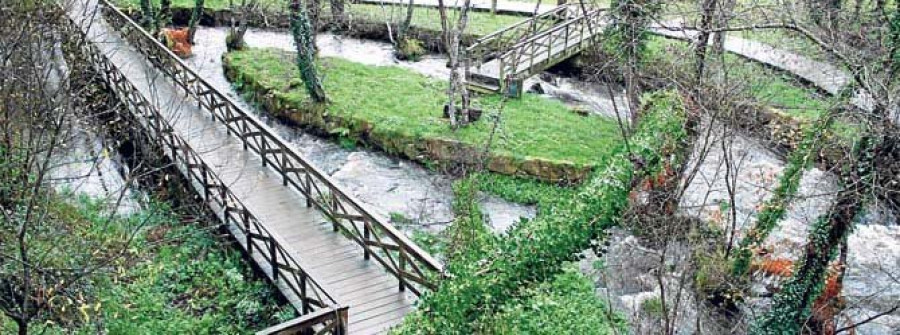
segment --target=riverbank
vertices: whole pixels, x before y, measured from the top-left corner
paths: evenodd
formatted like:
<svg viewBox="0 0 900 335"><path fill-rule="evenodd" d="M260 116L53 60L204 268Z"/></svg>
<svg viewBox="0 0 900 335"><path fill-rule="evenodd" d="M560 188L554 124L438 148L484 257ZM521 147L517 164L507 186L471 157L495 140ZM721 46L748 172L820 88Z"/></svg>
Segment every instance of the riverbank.
<svg viewBox="0 0 900 335"><path fill-rule="evenodd" d="M486 165L488 170L504 174L529 176L548 181L574 183L582 181L595 164L608 154L612 143L620 136L614 121L606 118L580 116L559 103L528 94L523 99L504 101L495 95L476 98L473 103L485 111L484 118L454 132L441 114L445 83L396 67L372 67L334 58L324 58L322 67L325 87L332 95L332 103L327 107L312 105L306 99L305 92L296 84L300 79L293 67L291 53L268 49L251 49L226 55L223 62L227 75L238 87L272 114L321 133L345 137L424 163L477 164L482 156L484 144L493 141ZM502 121L494 125L492 114L502 113Z"/></svg>

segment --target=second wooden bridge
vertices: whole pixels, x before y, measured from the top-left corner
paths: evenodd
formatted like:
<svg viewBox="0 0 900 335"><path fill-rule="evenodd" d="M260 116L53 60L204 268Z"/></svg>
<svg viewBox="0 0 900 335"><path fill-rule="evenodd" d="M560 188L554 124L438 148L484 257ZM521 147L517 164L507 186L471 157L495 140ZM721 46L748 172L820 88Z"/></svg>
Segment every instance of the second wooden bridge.
<svg viewBox="0 0 900 335"><path fill-rule="evenodd" d="M467 86L471 89L487 93L502 93L514 97L520 96L523 90L522 85L525 79L567 59L591 46L598 41L602 33L603 10L583 7L578 4L562 5L536 16L524 20L479 39L467 48L464 60L467 73Z"/></svg>

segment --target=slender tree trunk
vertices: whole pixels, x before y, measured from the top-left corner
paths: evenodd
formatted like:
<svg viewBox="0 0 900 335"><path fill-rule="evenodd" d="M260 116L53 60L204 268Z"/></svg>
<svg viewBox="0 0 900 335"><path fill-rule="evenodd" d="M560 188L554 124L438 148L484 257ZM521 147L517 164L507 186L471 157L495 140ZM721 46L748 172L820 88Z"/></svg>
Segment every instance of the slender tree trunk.
<svg viewBox="0 0 900 335"><path fill-rule="evenodd" d="M201 19L204 9L204 0L195 0L195 5L193 9L189 24L188 41L192 44L196 43L194 37L196 33L197 28Z"/></svg>
<svg viewBox="0 0 900 335"><path fill-rule="evenodd" d="M732 16L735 4L735 0L720 0L721 2L718 7L714 28L720 29L729 26L729 23ZM728 31L720 31L713 34L713 53L716 55L721 55L725 50L724 46Z"/></svg>
<svg viewBox="0 0 900 335"><path fill-rule="evenodd" d="M297 64L308 94L316 103L327 102L327 96L319 78L315 64L315 54L314 41L312 37L315 34L311 27L303 5L299 0L292 0L291 5L291 28L293 37L297 51Z"/></svg>
<svg viewBox="0 0 900 335"><path fill-rule="evenodd" d="M403 42L406 38L406 36L410 27L413 16L414 10L414 0L409 0L407 7L405 19L401 24L398 31L398 39L399 43L405 43Z"/></svg>
<svg viewBox="0 0 900 335"><path fill-rule="evenodd" d="M448 51L450 74L450 83L448 91L448 101L447 110L451 125L455 129L468 122L468 93L461 77L459 55L460 57L460 37L466 28L468 11L471 4L471 0L465 0L463 6L460 10L460 15L455 28L450 26L446 7L443 0L438 0L445 45ZM457 110L455 103L458 92L460 92L462 103L461 110Z"/></svg>
<svg viewBox="0 0 900 335"><path fill-rule="evenodd" d="M703 77L706 64L707 47L709 42L713 20L716 15L716 9L718 0L704 0L702 3L701 14L702 12L700 31L695 42L695 81L698 89Z"/></svg>
<svg viewBox="0 0 900 335"><path fill-rule="evenodd" d="M171 0L160 0L160 8L157 19L157 29L161 30L171 25L172 14L171 9Z"/></svg>
<svg viewBox="0 0 900 335"><path fill-rule="evenodd" d="M316 41L316 35L319 29L319 24L321 5L321 0L306 0L307 9L306 14L306 20L310 27L311 31L310 38L312 42L313 51L317 50Z"/></svg>
<svg viewBox="0 0 900 335"><path fill-rule="evenodd" d="M141 14L141 24L143 28L152 34L155 33L155 18L154 9L152 4L150 0L140 0Z"/></svg>
<svg viewBox="0 0 900 335"><path fill-rule="evenodd" d="M330 0L331 12L332 16L332 20L340 31L346 28L345 4L345 0Z"/></svg>
<svg viewBox="0 0 900 335"><path fill-rule="evenodd" d="M230 26L228 34L226 37L226 46L228 51L239 50L245 48L244 36L248 28L247 21L247 15L250 10L255 7L256 3L255 0L248 4L247 4L246 0L242 0L241 5L235 10L237 13L237 22L234 21L234 17L231 18ZM235 9L233 5L231 9Z"/></svg>

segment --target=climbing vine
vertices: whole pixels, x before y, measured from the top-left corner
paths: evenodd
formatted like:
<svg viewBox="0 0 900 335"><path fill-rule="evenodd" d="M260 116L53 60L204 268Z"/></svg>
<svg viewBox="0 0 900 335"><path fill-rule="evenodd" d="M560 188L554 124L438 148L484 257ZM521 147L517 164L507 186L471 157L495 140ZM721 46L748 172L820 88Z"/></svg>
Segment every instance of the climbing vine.
<svg viewBox="0 0 900 335"><path fill-rule="evenodd" d="M315 65L315 46L313 38L314 32L304 5L298 0L292 0L290 5L291 11L291 30L297 52L296 62L306 89L310 97L316 102L325 102L328 100Z"/></svg>
<svg viewBox="0 0 900 335"><path fill-rule="evenodd" d="M843 185L828 213L821 216L810 229L808 240L803 258L795 265L794 274L774 297L771 309L756 320L751 327L751 334L757 335L768 334L799 334L808 323L812 310L811 305L822 292L829 265L851 231L856 217L861 211L872 184L871 180L874 160L881 144L881 140L868 135L863 137L854 149L854 160L849 169L842 175Z"/></svg>
<svg viewBox="0 0 900 335"><path fill-rule="evenodd" d="M789 206L799 188L800 182L805 171L814 159L819 147L821 138L831 124L832 118L828 116L824 116L813 124L807 131L799 145L790 155L788 163L781 176L771 198L763 204L761 209L757 216L757 221L744 238L740 241L738 250L732 266L732 274L736 276L743 276L749 271L754 250L762 244L769 234L784 217Z"/></svg>
<svg viewBox="0 0 900 335"><path fill-rule="evenodd" d="M468 334L481 332L482 321L490 319L496 307L518 298L523 289L548 280L561 272L566 262L578 259L580 252L591 247L591 242L603 236L607 228L615 226L629 202L628 196L637 170L652 176L663 168L665 159L658 153L675 146L687 136L684 127L685 112L680 97L672 91L650 95L645 101L646 114L637 131L630 139L628 149L623 144L582 187L574 196L551 209L544 215L525 224L516 225L494 248L475 261L451 262L446 266L450 279L445 280L437 290L424 296L417 309L395 332L410 334Z"/></svg>

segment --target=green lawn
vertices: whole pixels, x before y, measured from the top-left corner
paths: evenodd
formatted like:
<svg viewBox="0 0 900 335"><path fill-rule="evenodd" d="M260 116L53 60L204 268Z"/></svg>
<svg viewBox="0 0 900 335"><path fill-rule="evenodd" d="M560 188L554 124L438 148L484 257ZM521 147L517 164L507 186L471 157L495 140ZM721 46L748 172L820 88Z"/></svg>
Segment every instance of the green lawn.
<svg viewBox="0 0 900 335"><path fill-rule="evenodd" d="M455 139L481 148L486 143L492 128L491 115L495 115L502 99L497 96L475 98L474 104L485 109L486 116L481 120L454 132L440 113L445 100L446 81L432 79L403 68L371 66L359 64L336 58L325 58L319 61L324 74L324 85L333 102L328 108L328 112L359 120L385 132L418 139L434 138ZM537 157L580 164L593 164L609 153L619 137L615 122L607 118L579 116L561 103L526 93L522 99L507 101L500 114L500 121L492 152L520 157ZM245 82L253 82L263 87L274 88L295 106L307 103L307 96L300 83L298 72L294 66L291 54L281 51L266 49L250 49L228 54L226 61L239 70Z"/></svg>
<svg viewBox="0 0 900 335"><path fill-rule="evenodd" d="M725 59L731 82L742 83L745 89L736 93L749 95L759 103L769 105L790 115L807 120L817 117L825 111L834 103L833 98L825 96L815 89L801 84L791 75L767 67L757 62L747 60L726 52ZM648 43L646 51L646 63L658 66L662 64L671 64L684 61L684 56L691 55L690 46L686 42L657 36L653 36Z"/></svg>
<svg viewBox="0 0 900 335"><path fill-rule="evenodd" d="M372 22L399 22L405 18L405 6L384 6L369 4L348 4L348 11L352 18ZM470 12L467 33L477 35L485 35L525 19L524 16L493 14L485 12ZM424 29L441 31L440 17L437 9L431 8L415 7L412 25ZM287 0L260 0L263 6L272 11L286 11ZM214 10L230 9L229 0L205 0L204 7ZM111 0L122 8L139 9L140 0ZM172 0L172 8L193 8L194 0ZM451 10L449 14L454 23L459 11ZM159 0L152 0L155 5L159 7ZM323 9L323 15L327 14L327 9ZM238 4L239 0L231 0Z"/></svg>

